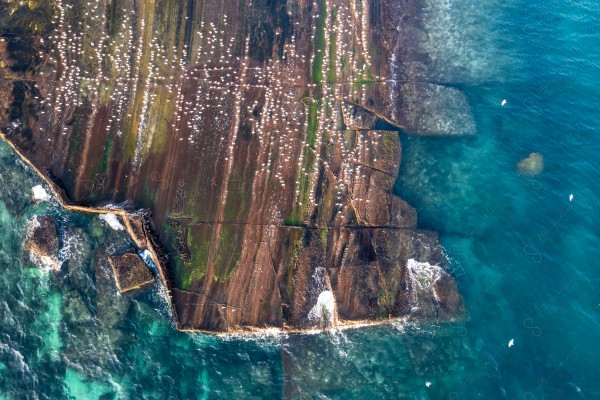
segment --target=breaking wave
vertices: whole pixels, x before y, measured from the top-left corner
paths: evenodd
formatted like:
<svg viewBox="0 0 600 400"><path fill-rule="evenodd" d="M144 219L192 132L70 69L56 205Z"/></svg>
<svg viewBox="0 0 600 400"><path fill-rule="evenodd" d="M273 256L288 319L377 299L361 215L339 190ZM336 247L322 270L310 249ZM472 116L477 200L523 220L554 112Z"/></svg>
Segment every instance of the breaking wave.
<svg viewBox="0 0 600 400"><path fill-rule="evenodd" d="M108 224L112 229L120 231L121 230L125 230L124 226L121 223L119 218L116 214L108 213L106 214L101 214L100 213L99 218Z"/></svg>

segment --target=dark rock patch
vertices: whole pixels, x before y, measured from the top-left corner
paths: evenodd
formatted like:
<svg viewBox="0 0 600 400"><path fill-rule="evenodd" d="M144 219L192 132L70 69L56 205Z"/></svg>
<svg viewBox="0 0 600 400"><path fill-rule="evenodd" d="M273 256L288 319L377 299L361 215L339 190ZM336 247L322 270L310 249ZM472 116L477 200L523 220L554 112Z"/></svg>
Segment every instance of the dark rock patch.
<svg viewBox="0 0 600 400"><path fill-rule="evenodd" d="M27 242L27 246L34 255L39 258L41 262L55 270L59 269L58 253L60 248L59 240L54 218L50 216L38 216L32 221L31 230Z"/></svg>
<svg viewBox="0 0 600 400"><path fill-rule="evenodd" d="M136 253L131 252L123 254L109 257L109 264L111 265L117 285L121 293L140 288L153 282L154 278L147 266L139 256Z"/></svg>

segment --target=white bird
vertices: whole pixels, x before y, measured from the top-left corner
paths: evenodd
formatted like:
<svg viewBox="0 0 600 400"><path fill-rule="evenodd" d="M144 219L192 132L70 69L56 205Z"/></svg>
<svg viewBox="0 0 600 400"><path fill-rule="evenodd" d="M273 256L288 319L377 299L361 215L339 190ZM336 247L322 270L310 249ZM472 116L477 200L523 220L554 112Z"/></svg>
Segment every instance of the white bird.
<svg viewBox="0 0 600 400"><path fill-rule="evenodd" d="M508 343L508 347L511 348L514 344L514 339L510 339L510 341Z"/></svg>
<svg viewBox="0 0 600 400"><path fill-rule="evenodd" d="M425 386L429 388L431 386L431 382L430 381L426 381Z"/></svg>
<svg viewBox="0 0 600 400"><path fill-rule="evenodd" d="M501 106L505 107L504 106L506 105L507 101L506 99L503 99L501 103Z"/></svg>
<svg viewBox="0 0 600 400"><path fill-rule="evenodd" d="M569 201L572 201L574 197L573 194L570 194L569 197Z"/></svg>

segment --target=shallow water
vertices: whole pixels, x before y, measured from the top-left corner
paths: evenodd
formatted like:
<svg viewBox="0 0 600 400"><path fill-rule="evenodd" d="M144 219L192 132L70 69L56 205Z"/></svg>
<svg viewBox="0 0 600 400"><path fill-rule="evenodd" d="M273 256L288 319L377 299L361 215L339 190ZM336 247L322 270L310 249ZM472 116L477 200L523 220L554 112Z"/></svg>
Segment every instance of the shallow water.
<svg viewBox="0 0 600 400"><path fill-rule="evenodd" d="M593 1L473 1L428 0L426 28L439 77L454 82L469 95L479 134L469 138L418 138L401 135L404 156L396 191L419 210L420 227L437 230L450 258L469 313L468 322L440 325L397 324L326 334L288 335L274 333L253 337L219 337L175 331L161 285L130 295L119 296L107 266L106 256L129 245L129 238L97 217L63 212L54 202L33 203L30 189L42 182L2 144L0 150L0 399L41 398L199 398L270 398L541 399L600 398L597 378L600 374L600 301L597 286L600 281L598 210L599 176L600 70L596 64L600 50L600 5ZM22 248L28 221L38 214L52 214L61 222L62 272L55 274L41 271ZM532 152L543 154L546 168L536 178L518 174L516 164Z"/></svg>

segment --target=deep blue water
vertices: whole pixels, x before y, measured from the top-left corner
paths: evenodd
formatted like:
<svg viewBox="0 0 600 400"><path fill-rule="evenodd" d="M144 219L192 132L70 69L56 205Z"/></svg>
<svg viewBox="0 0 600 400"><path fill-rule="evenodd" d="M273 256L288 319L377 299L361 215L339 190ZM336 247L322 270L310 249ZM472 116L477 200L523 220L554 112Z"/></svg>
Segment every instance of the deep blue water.
<svg viewBox="0 0 600 400"><path fill-rule="evenodd" d="M106 266L106 256L129 242L122 231L114 231L97 218L65 213L52 202L33 204L30 188L41 182L2 144L0 151L0 398L175 398L323 398L488 399L600 399L600 290L600 230L598 226L600 94L600 3L594 1L429 0L426 29L437 45L430 50L447 79L468 93L479 134L468 138L420 138L401 135L404 156L396 190L419 211L420 226L438 231L450 258L469 314L467 322L442 325L392 325L325 335L278 335L244 338L181 333L174 330L160 285L139 294L118 296ZM58 275L40 271L22 250L27 224L35 215L49 213L60 219L69 269ZM517 163L534 151L543 155L545 168L532 178L518 173Z"/></svg>

